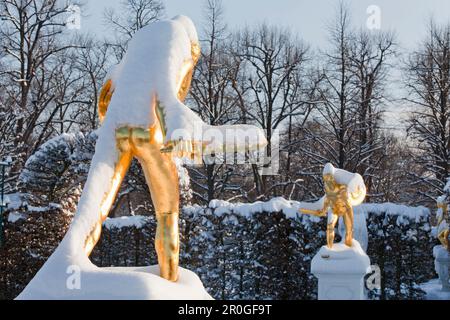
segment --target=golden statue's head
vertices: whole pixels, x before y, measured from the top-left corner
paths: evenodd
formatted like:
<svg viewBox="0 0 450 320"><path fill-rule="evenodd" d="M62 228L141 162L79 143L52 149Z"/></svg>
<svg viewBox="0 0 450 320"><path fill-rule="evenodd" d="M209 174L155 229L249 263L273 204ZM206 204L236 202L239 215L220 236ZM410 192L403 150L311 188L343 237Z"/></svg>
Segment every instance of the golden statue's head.
<svg viewBox="0 0 450 320"><path fill-rule="evenodd" d="M325 191L334 189L336 185L336 182L334 177L333 174L329 173L325 174L323 174L323 179L325 190Z"/></svg>
<svg viewBox="0 0 450 320"><path fill-rule="evenodd" d="M331 164L329 163L325 165L323 171L323 179L325 190L326 191L335 189L337 183L334 176L335 170L334 166Z"/></svg>

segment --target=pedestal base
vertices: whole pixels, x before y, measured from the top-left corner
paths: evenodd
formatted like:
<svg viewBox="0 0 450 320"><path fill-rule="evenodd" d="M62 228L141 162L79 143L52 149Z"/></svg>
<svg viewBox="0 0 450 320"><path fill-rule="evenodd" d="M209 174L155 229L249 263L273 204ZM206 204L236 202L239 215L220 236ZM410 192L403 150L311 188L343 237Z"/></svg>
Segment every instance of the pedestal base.
<svg viewBox="0 0 450 320"><path fill-rule="evenodd" d="M420 285L420 287L426 294L425 300L450 300L450 291L444 291L443 292L441 283L439 279L434 279L426 283Z"/></svg>
<svg viewBox="0 0 450 320"><path fill-rule="evenodd" d="M177 282L171 282L160 277L159 274L159 265L146 267L122 267L100 268L94 266L91 270L82 270L79 274L79 282L69 278L77 276L76 274L68 274L63 278L58 281L55 279L50 280L43 276L34 279L16 299L21 300L51 300L55 299L62 300L211 300L212 298L205 290L201 281L196 274L188 270L181 268L179 270L179 278Z"/></svg>
<svg viewBox="0 0 450 320"><path fill-rule="evenodd" d="M364 285L364 276L370 272L370 259L355 239L351 248L342 243L335 244L331 249L325 246L322 247L312 260L311 271L319 280L318 289L318 300L365 300Z"/></svg>
<svg viewBox="0 0 450 320"><path fill-rule="evenodd" d="M441 290L443 291L450 292L449 274L450 264L450 254L442 245L438 245L433 248L433 255L435 259L435 270L438 275L440 283L442 287Z"/></svg>

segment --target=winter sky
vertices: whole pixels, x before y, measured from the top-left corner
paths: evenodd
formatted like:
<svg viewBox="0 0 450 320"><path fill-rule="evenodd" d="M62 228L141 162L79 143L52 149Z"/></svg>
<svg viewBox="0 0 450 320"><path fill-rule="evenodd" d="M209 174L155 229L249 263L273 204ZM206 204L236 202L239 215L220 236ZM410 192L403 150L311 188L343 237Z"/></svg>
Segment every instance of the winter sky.
<svg viewBox="0 0 450 320"><path fill-rule="evenodd" d="M262 22L286 26L298 33L301 37L313 46L322 46L327 42L326 26L332 17L338 2L337 0L223 0L225 19L231 29L246 25L250 26ZM368 17L367 8L372 5L378 6L381 11L381 28L385 30L395 30L402 47L412 47L426 32L425 26L430 16L434 16L438 21L445 22L450 21L450 0L348 0L354 22L364 28ZM83 14L87 15L82 20L82 26L98 34L107 34L107 30L103 27L102 18L104 9L108 7L119 8L120 0L85 0L86 5L83 9ZM163 0L166 6L167 17L171 17L178 14L188 15L199 26L202 21L203 7L205 0Z"/></svg>
<svg viewBox="0 0 450 320"><path fill-rule="evenodd" d="M334 16L339 0L223 0L225 22L231 30L246 26L256 25L263 22L289 27L293 32L297 34L315 49L326 49L328 40L327 27ZM428 21L432 17L438 22L450 22L450 0L347 0L350 9L353 22L356 27L366 28L367 22L372 14L367 12L369 7L375 5L380 10L379 19L381 30L395 30L400 51L406 52L416 47L418 43L426 34ZM119 9L122 0L85 0L86 5L82 9L81 31L87 30L100 36L109 34L103 23L103 11L109 7ZM180 13L189 16L198 27L203 21L203 8L206 0L163 0L166 7L167 19ZM387 126L391 128L398 127L397 118L401 119L405 109L401 101L397 100L388 110L390 114L385 118L389 120ZM397 69L392 76L396 79L391 83L401 83L400 73ZM405 95L400 88L394 90L394 96L399 97Z"/></svg>

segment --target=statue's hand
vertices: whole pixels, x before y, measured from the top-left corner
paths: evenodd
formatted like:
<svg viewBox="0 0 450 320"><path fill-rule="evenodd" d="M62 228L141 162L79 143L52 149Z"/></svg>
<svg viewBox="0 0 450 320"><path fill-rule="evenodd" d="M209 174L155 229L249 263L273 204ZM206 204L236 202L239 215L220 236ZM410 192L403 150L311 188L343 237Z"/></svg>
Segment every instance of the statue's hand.
<svg viewBox="0 0 450 320"><path fill-rule="evenodd" d="M183 140L175 141L171 140L166 143L160 149L161 153L171 153L174 157L183 158L189 158L193 160L197 164L202 164L202 159L204 151L208 144L208 142L200 142L189 140Z"/></svg>

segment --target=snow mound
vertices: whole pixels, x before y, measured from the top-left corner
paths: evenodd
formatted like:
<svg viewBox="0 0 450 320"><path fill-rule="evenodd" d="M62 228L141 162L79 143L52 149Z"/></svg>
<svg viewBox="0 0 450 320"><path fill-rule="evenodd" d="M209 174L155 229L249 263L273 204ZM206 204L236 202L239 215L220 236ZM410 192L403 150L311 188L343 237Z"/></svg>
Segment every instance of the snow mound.
<svg viewBox="0 0 450 320"><path fill-rule="evenodd" d="M23 214L15 212L10 212L8 216L8 222L13 223L15 223L20 220L26 219L26 216Z"/></svg>
<svg viewBox="0 0 450 320"><path fill-rule="evenodd" d="M16 299L21 300L143 300L212 300L211 296L206 292L199 277L194 273L180 267L178 282L171 282L159 277L159 266L139 267L120 267L100 268L93 266L80 270L78 283L74 274L78 269L74 266L69 266L67 270L54 264L53 268L54 274L48 273L44 276L35 278Z"/></svg>

